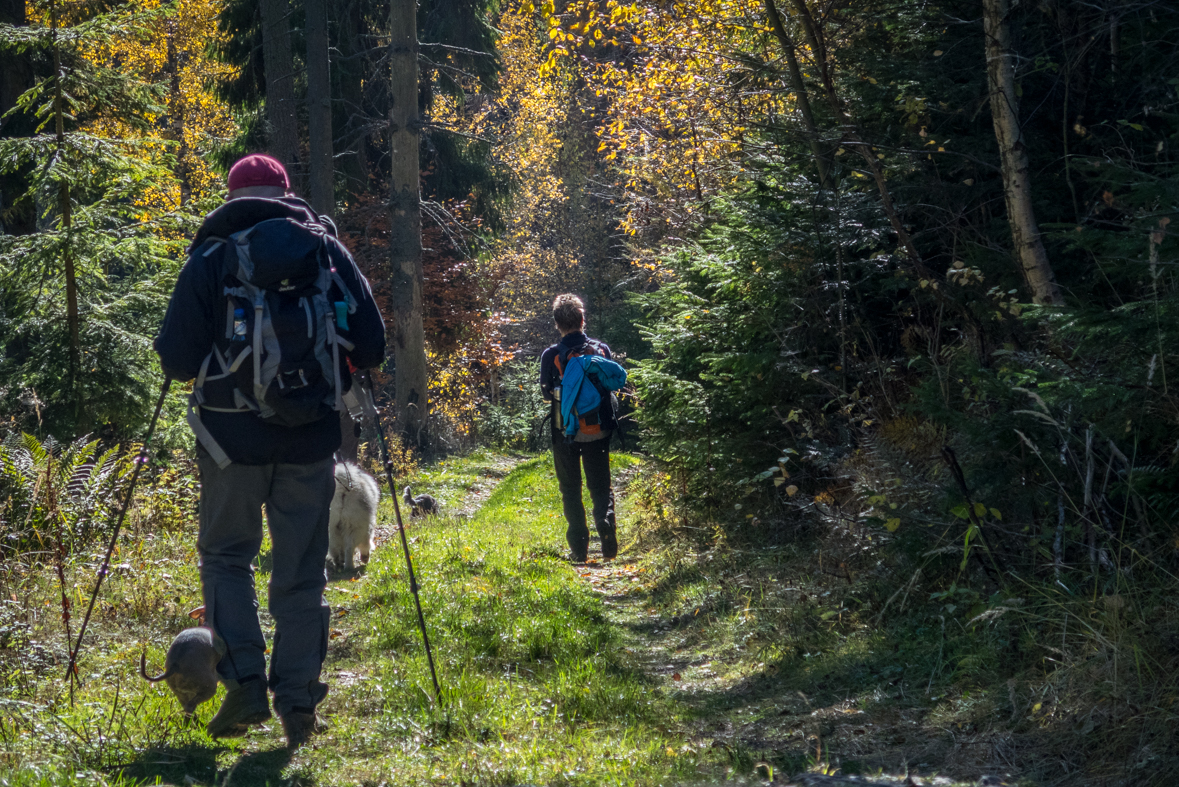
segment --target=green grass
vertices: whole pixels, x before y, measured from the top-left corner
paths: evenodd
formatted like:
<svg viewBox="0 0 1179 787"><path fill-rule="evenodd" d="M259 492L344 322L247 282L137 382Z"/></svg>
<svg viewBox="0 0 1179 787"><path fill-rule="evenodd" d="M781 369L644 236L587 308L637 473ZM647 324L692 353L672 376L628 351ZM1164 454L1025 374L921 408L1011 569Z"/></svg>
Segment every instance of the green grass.
<svg viewBox="0 0 1179 787"><path fill-rule="evenodd" d="M136 676L140 649L147 644L150 665L160 665L170 636L189 622L186 612L200 603L191 522L184 531L152 533L146 525L126 535L89 633L81 663L82 685L71 704L63 673L64 642L55 577L47 567L31 568L5 586L16 590L4 608L8 628L0 702L0 774L12 785L59 785L112 783L303 784L662 784L713 778L725 773L726 757L687 751L679 724L684 712L636 662L627 633L609 619L602 599L563 557L565 525L549 456L524 460L506 476L474 517L413 520L408 533L442 691L442 707L436 706L399 540L393 538L376 550L368 568L354 576L333 576L326 593L335 613L325 677L332 690L322 709L332 728L292 756L286 753L276 720L241 740L211 741L202 730L220 698L199 708L197 724L185 724L164 685L149 686ZM505 474L504 458L480 455L440 464L410 479L416 493L428 492L440 498L444 512L462 507L465 498ZM67 567L76 609L90 586L95 556L88 554ZM263 608L266 572L257 577ZM619 455L616 470L636 461Z"/></svg>
<svg viewBox="0 0 1179 787"><path fill-rule="evenodd" d="M100 784L309 785L677 785L755 780L761 775L837 766L847 773L895 772L950 728L963 733L1010 709L970 662L998 658L954 627L900 632L881 629L847 581L816 571L812 542L804 541L754 551L657 535L637 521L639 495L619 497L623 553L611 566L574 567L565 560L564 521L550 456L510 457L481 453L433 465L398 483L439 498L445 517L411 520L407 530L444 702L437 706L389 498L382 503L381 532L388 537L362 571L332 574L326 593L333 610L332 635L324 675L331 692L321 709L332 728L292 755L285 750L277 719L238 740L213 741L202 731L221 698L200 707L196 723L185 723L166 687L146 685L137 675L139 653L146 646L150 669L158 669L169 641L199 603L193 516L170 515L168 527L144 514L125 535L90 629L72 704L64 676L65 648L56 575L48 565L6 565L0 602L0 786ZM76 616L89 590L98 556L84 553L66 567ZM265 543L256 582L264 610L269 556ZM614 456L615 476L637 469L637 459ZM925 774L942 766L912 759L910 764Z"/></svg>
<svg viewBox="0 0 1179 787"><path fill-rule="evenodd" d="M434 780L474 783L654 783L682 771L682 760L666 752L675 742L661 721L673 711L652 689L650 679L630 662L618 629L606 620L600 600L563 559L564 526L550 460L543 457L526 461L503 480L477 516L467 522L443 519L412 527L410 540L443 694L443 709L436 708L401 551L394 543L378 553L356 595L349 668L368 670L373 679L335 692L326 707L355 723L348 731L349 743L366 754L362 761L338 760L339 752L323 746L308 758L334 761L344 784L376 776L397 784ZM442 468L420 488L433 494L455 474L453 466Z"/></svg>

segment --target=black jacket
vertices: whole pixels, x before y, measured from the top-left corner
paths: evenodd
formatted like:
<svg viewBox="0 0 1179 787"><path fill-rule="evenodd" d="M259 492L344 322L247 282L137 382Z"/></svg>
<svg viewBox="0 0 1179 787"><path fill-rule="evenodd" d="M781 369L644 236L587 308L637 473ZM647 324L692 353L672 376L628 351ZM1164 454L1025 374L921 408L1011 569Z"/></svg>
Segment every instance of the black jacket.
<svg viewBox="0 0 1179 787"><path fill-rule="evenodd" d="M214 332L224 325L224 298L221 282L227 274L224 256L228 244L219 245L207 256L198 252L209 238L224 238L270 218L289 218L305 223L318 223L328 229L329 258L359 304L356 313L350 316L348 337L356 346L347 356L357 368L372 368L383 362L385 350L385 326L368 283L345 248L335 237L335 227L325 218L321 218L301 199L290 197L280 199L240 198L227 202L207 216L189 249L189 258L180 273L161 328L154 345L166 375L181 382L195 378L214 343ZM331 416L303 426L291 428L265 422L252 413L226 413L201 410L201 420L234 463L253 465L280 463L307 464L330 457L341 443L339 418Z"/></svg>

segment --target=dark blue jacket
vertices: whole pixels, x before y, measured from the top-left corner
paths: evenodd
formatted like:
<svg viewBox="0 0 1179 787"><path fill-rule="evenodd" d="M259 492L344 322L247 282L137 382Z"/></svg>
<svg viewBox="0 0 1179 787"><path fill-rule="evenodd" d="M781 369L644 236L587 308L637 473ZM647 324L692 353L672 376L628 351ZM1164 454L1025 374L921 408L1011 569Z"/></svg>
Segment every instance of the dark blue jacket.
<svg viewBox="0 0 1179 787"><path fill-rule="evenodd" d="M350 330L342 333L356 345L347 355L357 369L377 367L385 357L385 327L368 283L343 245L335 237L335 229L328 219L318 217L307 203L295 197L281 199L241 198L227 202L207 216L188 251L190 255L177 280L161 330L154 345L166 375L181 382L196 378L205 357L213 347L215 331L224 326L225 303L222 284L229 271L224 259L228 244L222 244L207 256L198 252L209 238L224 238L270 218L286 218L324 225L329 231L328 245L331 261L359 304L356 313L348 317ZM340 420L333 415L301 427L287 427L264 422L253 413L226 413L201 410L201 421L234 463L253 465L280 463L307 464L331 457L341 443Z"/></svg>

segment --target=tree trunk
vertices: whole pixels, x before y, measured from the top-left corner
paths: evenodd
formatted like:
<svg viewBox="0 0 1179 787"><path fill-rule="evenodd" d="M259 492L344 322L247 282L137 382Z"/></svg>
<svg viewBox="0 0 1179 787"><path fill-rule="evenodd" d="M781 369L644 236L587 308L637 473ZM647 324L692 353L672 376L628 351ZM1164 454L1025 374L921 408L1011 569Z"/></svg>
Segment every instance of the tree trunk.
<svg viewBox="0 0 1179 787"><path fill-rule="evenodd" d="M805 84L798 62L793 41L785 30L779 11L772 0L765 0L766 11L772 28L786 56L791 80L799 109L803 117L820 182L824 189L831 189L833 185L829 174L827 162L822 152L818 130L814 119Z"/></svg>
<svg viewBox="0 0 1179 787"><path fill-rule="evenodd" d="M333 102L334 127L339 135L336 146L338 166L346 192L350 195L364 194L368 187L368 165L366 151L363 87L364 72L363 63L363 43L361 39L361 0L334 0L333 17L338 23L337 49L340 55L333 72L338 87L337 100Z"/></svg>
<svg viewBox="0 0 1179 787"><path fill-rule="evenodd" d="M794 6L820 77L820 81L832 115L840 125L844 143L859 153L878 188L882 207L897 238L916 270L924 277L932 277L931 273L925 265L894 204L884 171L876 157L873 148L863 140L854 121L844 110L835 85L833 73L828 61L823 34L804 0L790 0Z"/></svg>
<svg viewBox="0 0 1179 787"><path fill-rule="evenodd" d="M302 172L298 159L298 133L294 87L294 71L290 32L290 10L288 0L260 0L259 6L262 20L263 55L266 78L266 107L268 126L269 153L282 162L293 182L302 179Z"/></svg>
<svg viewBox="0 0 1179 787"><path fill-rule="evenodd" d="M423 276L421 238L419 180L418 49L415 0L390 0L391 117L390 262L390 280L394 313L393 344L395 361L398 429L419 446L428 410L427 393L427 361L425 352L422 307Z"/></svg>
<svg viewBox="0 0 1179 787"><path fill-rule="evenodd" d="M190 153L185 136L185 114L184 97L181 87L181 58L177 48L179 32L179 21L175 18L166 20L167 52L167 72L170 78L168 109L170 118L168 131L170 138L177 142L175 175L180 185L180 205L185 205L191 200L191 187L190 168L188 162Z"/></svg>
<svg viewBox="0 0 1179 787"><path fill-rule="evenodd" d="M311 204L318 213L331 217L334 212L334 180L331 94L326 0L305 0L306 25L305 30L307 53L307 97L309 144L309 195Z"/></svg>
<svg viewBox="0 0 1179 787"><path fill-rule="evenodd" d="M799 14L799 19L812 52L812 56L820 74L820 79L829 96L835 97L835 88L825 45L825 39L821 30L815 22L814 18L804 0L790 0Z"/></svg>
<svg viewBox="0 0 1179 787"><path fill-rule="evenodd" d="M70 191L68 183L63 180L59 187L59 228L63 235L62 255L66 286L67 325L69 336L69 365L71 386L74 390L76 426L78 433L86 433L82 410L80 342L80 318L75 265L72 250L71 226L72 220ZM55 3L51 11L51 24L53 41L54 91L53 107L58 158L65 156L65 142L63 93L61 84L62 68L58 38L58 11Z"/></svg>
<svg viewBox="0 0 1179 787"><path fill-rule="evenodd" d="M1116 9L1111 12L1109 20L1110 38L1110 71L1115 74L1119 72L1120 43L1120 9Z"/></svg>
<svg viewBox="0 0 1179 787"><path fill-rule="evenodd" d="M16 107L17 99L34 85L31 52L0 51L0 137L7 138L35 135L36 120L32 113L17 111L7 114ZM27 207L18 209L14 203L29 190L27 168L0 176L0 233L11 235L28 234L36 230L36 211ZM0 0L0 23L23 27L27 25L24 0Z"/></svg>
<svg viewBox="0 0 1179 787"><path fill-rule="evenodd" d="M1035 302L1039 304L1062 305L1064 300L1055 278L1042 243L1032 203L1029 164L1019 122L1019 106L1015 80L1007 0L984 0L984 32L986 47L989 98L995 134L1000 154L1006 207L1016 255Z"/></svg>

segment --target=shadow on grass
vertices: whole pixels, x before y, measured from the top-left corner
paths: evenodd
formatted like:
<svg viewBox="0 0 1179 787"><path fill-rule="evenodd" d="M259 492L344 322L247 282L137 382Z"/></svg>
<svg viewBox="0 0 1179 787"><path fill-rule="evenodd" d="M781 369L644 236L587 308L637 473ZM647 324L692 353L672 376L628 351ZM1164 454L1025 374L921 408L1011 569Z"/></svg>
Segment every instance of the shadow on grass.
<svg viewBox="0 0 1179 787"><path fill-rule="evenodd" d="M191 744L193 745L152 747L141 752L138 757L122 768L123 778L143 783L184 784L186 778L202 783L212 783L218 779L217 755L226 749L222 747L213 747Z"/></svg>
<svg viewBox="0 0 1179 787"><path fill-rule="evenodd" d="M294 779L284 780L282 772L291 759L291 753L284 745L272 749L250 753L245 755L222 773L218 774L217 783L220 787L258 785L296 784L305 787L314 784L313 780L304 775Z"/></svg>
<svg viewBox="0 0 1179 787"><path fill-rule="evenodd" d="M736 711L772 697L799 713L807 713L857 697L861 709L871 712L883 706L922 707L928 705L921 692L906 697L906 689L926 689L940 660L950 658L915 646L920 637L910 632L884 631L836 631L829 621L839 604L824 605L810 586L805 591L794 581L771 584L767 579L793 578L782 566L769 562L759 566L704 566L689 564L676 567L656 580L643 595L635 594L642 606L661 609L663 614L630 621L623 625L652 642L668 636L679 639L677 652L709 652L725 661L746 661L745 675L737 680L683 694L676 698L701 718ZM749 594L772 586L758 606L775 608L759 615L757 621L717 637L712 618L730 618L749 603ZM701 600L682 606L676 600L703 584L710 590ZM750 574L761 574L743 584L736 580ZM746 653L737 657L734 646Z"/></svg>
<svg viewBox="0 0 1179 787"><path fill-rule="evenodd" d="M225 747L190 746L159 747L146 750L136 759L122 769L123 777L140 783L187 784L207 784L225 787L232 785L240 787L287 784L310 785L315 783L303 776L293 780L284 778L282 771L291 761L291 752L284 746L248 753L227 767L218 768L217 757L226 751Z"/></svg>
<svg viewBox="0 0 1179 787"><path fill-rule="evenodd" d="M353 569L347 569L343 567L338 567L329 559L326 566L329 585L354 581L358 581L366 575L368 566L365 564L357 562Z"/></svg>

